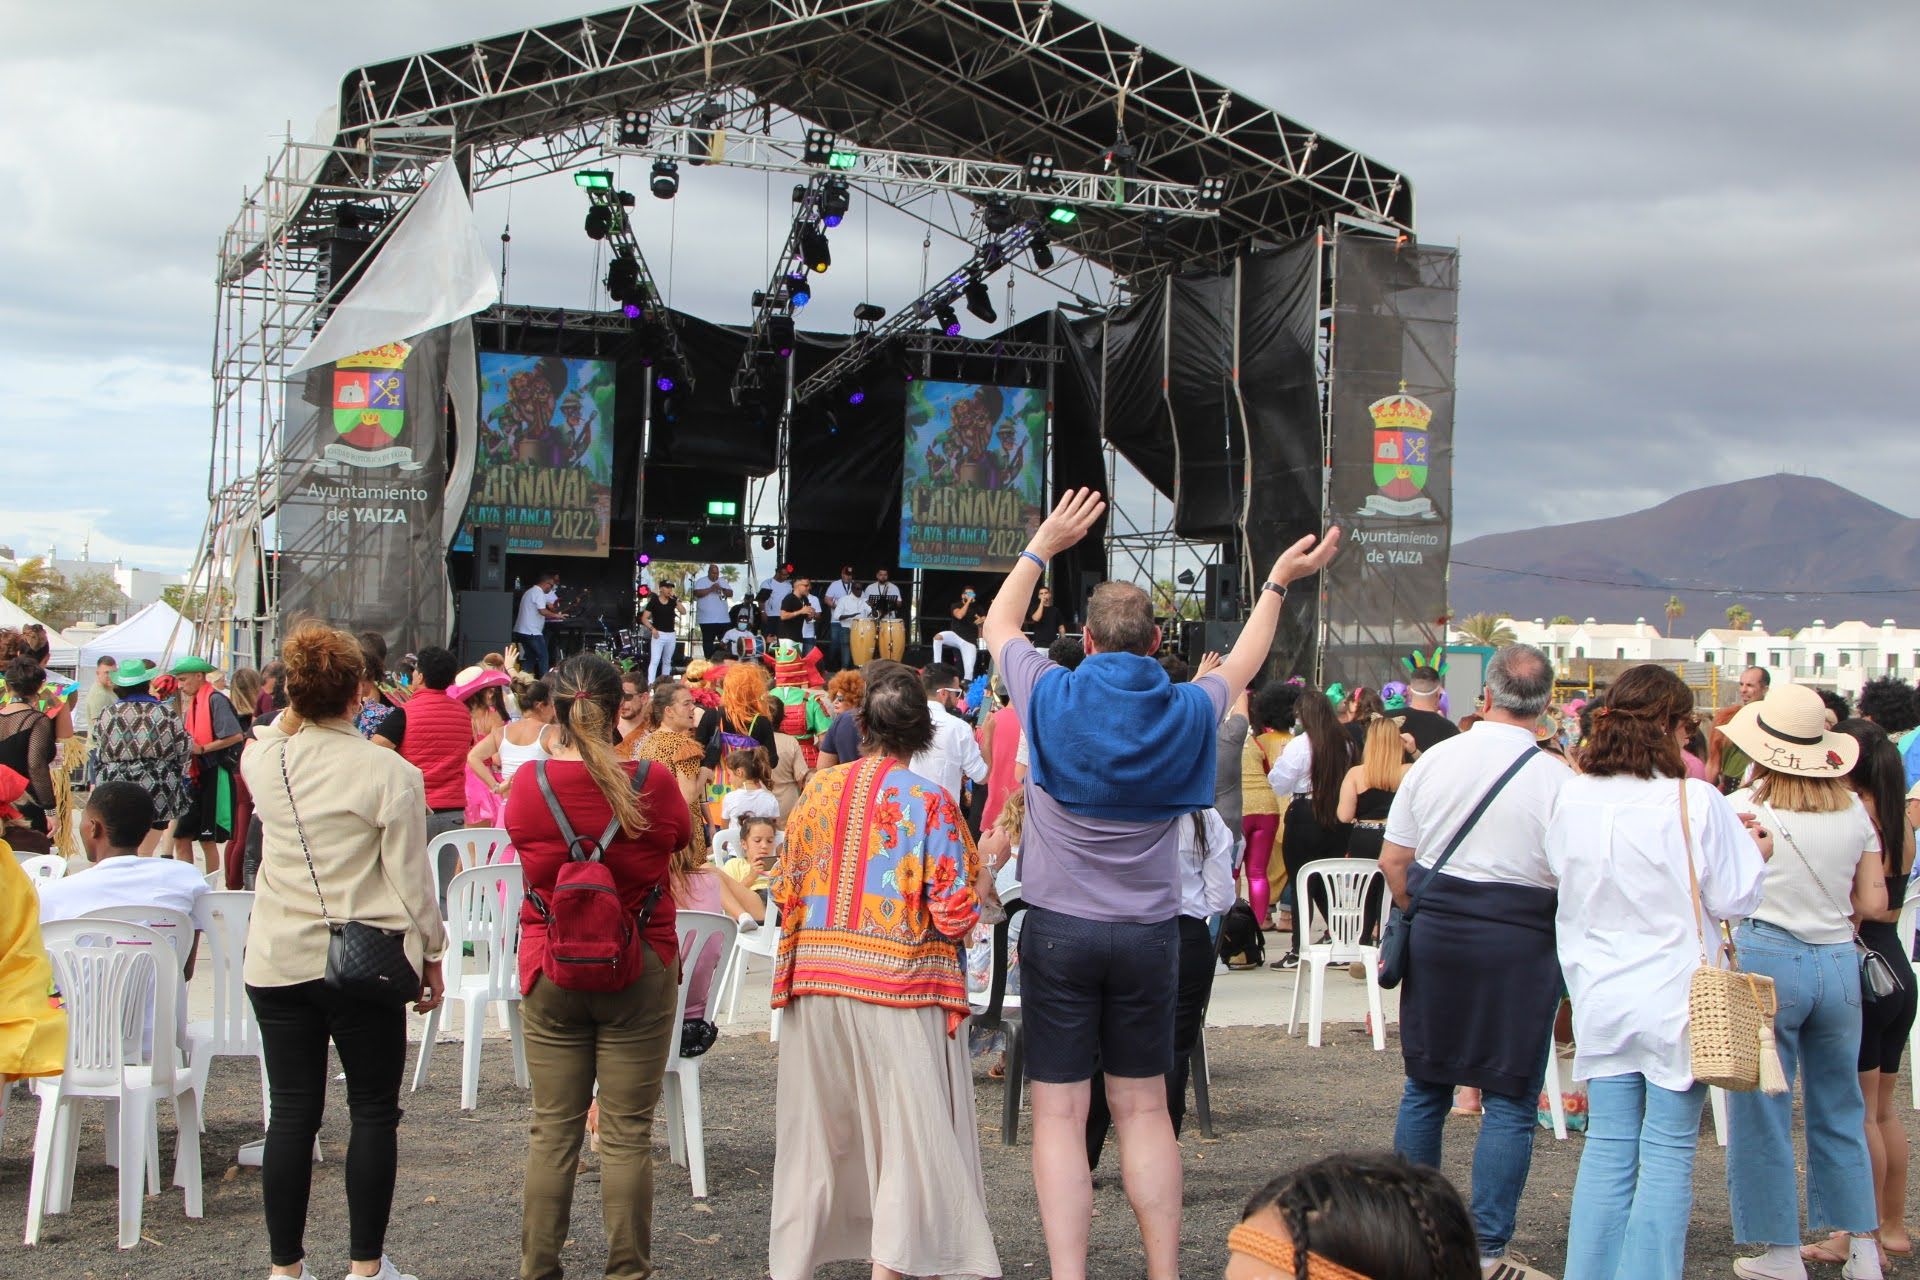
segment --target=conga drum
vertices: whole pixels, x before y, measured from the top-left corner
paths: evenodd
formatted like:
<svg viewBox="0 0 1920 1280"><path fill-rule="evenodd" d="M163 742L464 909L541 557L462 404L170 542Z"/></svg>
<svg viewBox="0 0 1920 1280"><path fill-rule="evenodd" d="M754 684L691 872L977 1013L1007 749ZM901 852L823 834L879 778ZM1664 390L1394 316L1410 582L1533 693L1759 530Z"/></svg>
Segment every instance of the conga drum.
<svg viewBox="0 0 1920 1280"><path fill-rule="evenodd" d="M877 639L878 625L873 618L856 619L850 626L851 651L855 668L864 668L874 657Z"/></svg>
<svg viewBox="0 0 1920 1280"><path fill-rule="evenodd" d="M899 661L903 659L906 645L906 629L904 620L890 617L879 624L879 644L881 656L889 661Z"/></svg>

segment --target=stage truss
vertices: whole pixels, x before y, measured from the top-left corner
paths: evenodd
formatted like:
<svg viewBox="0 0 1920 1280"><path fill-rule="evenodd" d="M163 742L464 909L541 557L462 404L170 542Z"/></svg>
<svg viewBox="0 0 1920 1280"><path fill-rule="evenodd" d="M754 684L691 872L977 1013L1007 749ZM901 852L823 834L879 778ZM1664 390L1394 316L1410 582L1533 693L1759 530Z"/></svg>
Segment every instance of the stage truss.
<svg viewBox="0 0 1920 1280"><path fill-rule="evenodd" d="M758 138L765 153L816 125L865 153L918 157L933 169L913 176L904 160L860 186L865 194L969 242L981 198L1011 178L1008 157L1055 156L1064 175L1127 180L1142 198L1085 205L1070 232L1052 237L1063 261L1044 276L1092 313L1122 303L1141 283L1175 267L1219 267L1247 248L1284 243L1337 222L1397 234L1414 230L1413 187L1402 174L1050 0L669 0L639 4L359 68L347 74L329 137L285 143L218 243L208 520L188 591L204 630L231 655L254 661L273 640L277 606L273 561L287 374L346 287L326 270L342 204L379 228L366 252L375 253L436 164L452 157L474 191L601 162L633 148L619 127L648 112L668 125L693 119ZM1147 248L1141 232L1154 219L1165 221L1163 246ZM1184 208L1204 191L1217 194L1218 210Z"/></svg>

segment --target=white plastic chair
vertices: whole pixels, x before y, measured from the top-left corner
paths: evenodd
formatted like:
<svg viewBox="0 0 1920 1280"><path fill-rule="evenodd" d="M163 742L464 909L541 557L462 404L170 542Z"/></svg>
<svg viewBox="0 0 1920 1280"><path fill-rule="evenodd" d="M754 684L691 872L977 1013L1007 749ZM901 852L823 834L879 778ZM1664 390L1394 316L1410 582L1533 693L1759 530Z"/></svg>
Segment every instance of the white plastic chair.
<svg viewBox="0 0 1920 1280"><path fill-rule="evenodd" d="M737 924L717 912L679 911L675 917L682 961L676 1012L673 1022L662 1095L673 1162L688 1169L693 1198L704 1199L707 1193L700 1069L704 1057L680 1057L681 1034L684 1022L690 982L697 960L716 939L721 955L709 991L709 1009L724 983L733 960Z"/></svg>
<svg viewBox="0 0 1920 1280"><path fill-rule="evenodd" d="M196 926L190 916L175 909L144 905L122 905L97 908L83 913L78 919L102 919L123 921L144 926L154 931L167 941L176 958L183 980L185 966L193 955Z"/></svg>
<svg viewBox="0 0 1920 1280"><path fill-rule="evenodd" d="M203 1217L199 1100L181 1066L173 1036L156 1035L150 1055L140 1049L148 1017L160 1028L173 1025L185 991L169 942L154 930L119 920L52 921L41 928L56 984L65 1003L70 1026L64 1074L33 1083L41 1102L24 1237L26 1245L37 1244L44 1214L70 1210L79 1132L78 1104L91 1097L117 1106L115 1127L121 1152L157 1151L157 1103L170 1100L175 1110L176 1146L174 1184L184 1189L186 1216ZM119 1167L119 1248L132 1249L140 1239L144 1161L124 1158Z"/></svg>
<svg viewBox="0 0 1920 1280"><path fill-rule="evenodd" d="M780 940L779 911L777 903L771 900L766 905L765 921L757 930L737 933L733 943L732 955L725 967L725 977L732 987L727 1005L726 1020L730 1023L735 1020L742 985L755 957L772 961L777 954ZM775 1009L771 1012L770 1041L778 1043L781 1010ZM713 1008L718 1006L720 987L715 988Z"/></svg>
<svg viewBox="0 0 1920 1280"><path fill-rule="evenodd" d="M224 890L225 884L225 873L223 869L206 873L204 880L209 890Z"/></svg>
<svg viewBox="0 0 1920 1280"><path fill-rule="evenodd" d="M429 843L429 865L438 866L440 850L452 844L458 853L460 871L491 865L504 859L511 860L512 849L506 830L495 827L458 828L442 834Z"/></svg>
<svg viewBox="0 0 1920 1280"><path fill-rule="evenodd" d="M37 888L41 883L54 881L63 878L67 869L66 859L60 855L51 853L31 856L19 864Z"/></svg>
<svg viewBox="0 0 1920 1280"><path fill-rule="evenodd" d="M738 832L730 826L716 829L711 840L710 861L716 865L721 865L741 856L738 844Z"/></svg>
<svg viewBox="0 0 1920 1280"><path fill-rule="evenodd" d="M243 982L244 950L255 896L253 892L217 890L202 896L194 908L193 922L207 943L196 971L206 973L212 982L213 1019L188 1024L189 1059L199 1094L203 1097L212 1059L227 1055L255 1060L260 1074L264 1124L271 1108L260 1032ZM243 1145L237 1159L241 1164L259 1165L260 1143Z"/></svg>
<svg viewBox="0 0 1920 1280"><path fill-rule="evenodd" d="M1379 947L1362 942L1365 903L1372 887L1383 882L1377 860L1342 858L1315 860L1301 868L1296 911L1310 911L1310 888L1318 880L1325 894L1328 941L1307 945L1294 974L1294 987L1288 1028L1291 1035L1298 1020L1303 975L1310 975L1311 990L1308 1023L1308 1046L1321 1047L1326 969L1331 965L1361 962L1365 970L1374 1050L1385 1051L1383 1004L1378 979Z"/></svg>
<svg viewBox="0 0 1920 1280"><path fill-rule="evenodd" d="M488 1004L503 1004L514 1061L515 1082L522 1088L530 1088L520 1010L518 950L520 936L518 913L523 891L522 869L518 863L496 863L462 871L449 883L447 899L447 946L442 964L448 999L464 1002L464 1033L461 1108L469 1111L476 1107L482 1032ZM415 1092L424 1084L445 1004L428 1012L412 1086ZM471 942L474 956L463 957L464 946Z"/></svg>
<svg viewBox="0 0 1920 1280"><path fill-rule="evenodd" d="M1903 955L1911 958L1914 953L1916 929L1916 912L1920 910L1920 896L1910 886L1907 897L1896 920L1896 932ZM1920 1111L1920 1019L1910 1033L1908 1052L1913 1107Z"/></svg>
<svg viewBox="0 0 1920 1280"><path fill-rule="evenodd" d="M1548 1037L1546 1069L1543 1089L1548 1098L1552 1130L1556 1139L1564 1141L1568 1137L1564 1095L1565 1083L1556 1040L1551 1030Z"/></svg>

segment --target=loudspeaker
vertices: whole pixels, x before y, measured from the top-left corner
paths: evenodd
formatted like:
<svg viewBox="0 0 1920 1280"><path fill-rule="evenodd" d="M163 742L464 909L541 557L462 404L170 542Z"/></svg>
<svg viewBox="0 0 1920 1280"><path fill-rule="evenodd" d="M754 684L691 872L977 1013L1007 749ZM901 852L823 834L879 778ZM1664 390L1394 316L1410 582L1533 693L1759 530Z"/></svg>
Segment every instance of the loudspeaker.
<svg viewBox="0 0 1920 1280"><path fill-rule="evenodd" d="M1230 561L1222 563L1210 563L1204 567L1205 598L1204 615L1208 620L1219 622L1232 622L1241 620L1243 613L1240 598L1240 578L1237 563Z"/></svg>
<svg viewBox="0 0 1920 1280"><path fill-rule="evenodd" d="M504 590L492 591L463 591L458 593L456 653L463 667L477 664L487 652L503 648L511 639L513 596Z"/></svg>
<svg viewBox="0 0 1920 1280"><path fill-rule="evenodd" d="M1078 617L1083 626L1088 613L1091 597L1094 591L1107 580L1104 572L1096 569L1083 569L1080 574L1081 582L1081 592Z"/></svg>
<svg viewBox="0 0 1920 1280"><path fill-rule="evenodd" d="M1184 621L1181 625L1182 656L1191 664L1197 664L1203 653L1216 652L1224 656L1238 639L1244 624L1240 621L1222 622L1204 619Z"/></svg>
<svg viewBox="0 0 1920 1280"><path fill-rule="evenodd" d="M497 592L506 590L506 570L507 538L504 527L493 526L472 528L473 551L471 589L475 592Z"/></svg>

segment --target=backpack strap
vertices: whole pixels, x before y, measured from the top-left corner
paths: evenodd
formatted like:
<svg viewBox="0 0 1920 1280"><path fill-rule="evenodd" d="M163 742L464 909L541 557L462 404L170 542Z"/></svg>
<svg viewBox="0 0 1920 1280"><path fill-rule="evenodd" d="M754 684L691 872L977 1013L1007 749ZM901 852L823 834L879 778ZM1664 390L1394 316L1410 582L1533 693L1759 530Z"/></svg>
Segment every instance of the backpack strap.
<svg viewBox="0 0 1920 1280"><path fill-rule="evenodd" d="M632 786L636 801L641 795L651 767L651 761L641 761L632 781ZM609 847L620 827L618 816L616 812L602 833L598 843L601 851Z"/></svg>
<svg viewBox="0 0 1920 1280"><path fill-rule="evenodd" d="M580 851L581 842L552 789L548 775L546 759L533 762L532 766L539 789L560 834L566 842L570 859L577 861L599 861L606 837L594 850L590 857L583 857Z"/></svg>

